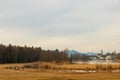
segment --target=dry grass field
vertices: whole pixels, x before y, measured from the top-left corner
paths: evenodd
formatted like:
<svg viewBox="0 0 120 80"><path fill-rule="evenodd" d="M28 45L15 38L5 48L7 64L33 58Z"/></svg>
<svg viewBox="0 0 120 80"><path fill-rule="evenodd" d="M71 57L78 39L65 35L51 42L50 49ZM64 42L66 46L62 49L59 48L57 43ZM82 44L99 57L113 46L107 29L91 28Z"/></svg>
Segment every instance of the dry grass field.
<svg viewBox="0 0 120 80"><path fill-rule="evenodd" d="M120 72L97 72L93 73L83 72L85 73L79 72L60 72L58 69L57 71L51 70L47 69L49 70L44 70L42 69L38 71L28 70L17 70L9 69L5 69L5 67L12 66L19 66L23 65L22 66L26 64L4 64L5 65L0 65L0 80L120 80ZM75 65L73 64L69 65L70 67L73 66L71 67L75 66L77 69L78 65L76 67L76 63ZM65 65L65 64L61 66L63 67L67 66L67 64ZM83 65L82 67L84 67Z"/></svg>
<svg viewBox="0 0 120 80"><path fill-rule="evenodd" d="M120 72L120 64L86 64L88 63L80 64L74 64L64 63L60 64L56 63L42 62L38 63L26 64L24 66L25 70L27 68L28 69L32 68L36 69L36 68L48 70L83 70L88 72L91 71L102 72L100 71L105 72L114 72L115 71Z"/></svg>

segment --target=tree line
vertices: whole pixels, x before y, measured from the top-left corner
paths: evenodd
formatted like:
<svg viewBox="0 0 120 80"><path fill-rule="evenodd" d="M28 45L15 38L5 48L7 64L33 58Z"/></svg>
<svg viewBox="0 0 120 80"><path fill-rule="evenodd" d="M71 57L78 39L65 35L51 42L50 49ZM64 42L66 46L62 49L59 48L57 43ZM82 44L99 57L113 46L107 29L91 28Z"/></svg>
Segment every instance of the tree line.
<svg viewBox="0 0 120 80"><path fill-rule="evenodd" d="M0 44L0 63L25 63L38 61L53 62L70 62L70 63L75 60L87 61L90 60L90 56L77 54L73 54L69 55L66 50L62 51L57 50L59 49L53 50L45 50L40 47L28 47L25 45L24 47L13 45L10 44L6 46L7 45ZM115 59L120 62L120 53L108 53L105 55L110 55Z"/></svg>
<svg viewBox="0 0 120 80"><path fill-rule="evenodd" d="M8 46L1 44L0 45L0 63L25 63L39 61L53 62L54 61L56 62L69 61L69 58L66 52L64 51L59 51L58 49L54 50L44 50L40 47L28 47L25 45L24 47L12 45L10 43Z"/></svg>

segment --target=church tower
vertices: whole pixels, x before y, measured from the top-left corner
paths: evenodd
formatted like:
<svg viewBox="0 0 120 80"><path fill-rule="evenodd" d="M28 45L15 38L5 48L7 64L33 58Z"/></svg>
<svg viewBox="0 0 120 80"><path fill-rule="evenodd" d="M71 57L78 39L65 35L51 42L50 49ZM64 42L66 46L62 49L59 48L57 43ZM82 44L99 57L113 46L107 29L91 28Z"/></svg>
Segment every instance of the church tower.
<svg viewBox="0 0 120 80"><path fill-rule="evenodd" d="M101 52L100 55L103 55L103 50L101 48Z"/></svg>

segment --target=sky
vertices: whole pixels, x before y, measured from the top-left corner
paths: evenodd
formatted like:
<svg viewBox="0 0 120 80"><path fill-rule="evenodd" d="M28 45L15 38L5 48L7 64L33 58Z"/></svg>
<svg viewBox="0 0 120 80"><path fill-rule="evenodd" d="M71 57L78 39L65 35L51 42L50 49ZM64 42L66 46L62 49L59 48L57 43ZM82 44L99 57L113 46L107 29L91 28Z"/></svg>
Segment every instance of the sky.
<svg viewBox="0 0 120 80"><path fill-rule="evenodd" d="M120 52L120 0L0 0L0 43L7 45L10 44L24 46L24 45L37 47L40 46L44 49L57 49L55 48L62 50L66 48L73 50L76 50L82 52L100 52L101 48L102 50L111 52L114 51Z"/></svg>

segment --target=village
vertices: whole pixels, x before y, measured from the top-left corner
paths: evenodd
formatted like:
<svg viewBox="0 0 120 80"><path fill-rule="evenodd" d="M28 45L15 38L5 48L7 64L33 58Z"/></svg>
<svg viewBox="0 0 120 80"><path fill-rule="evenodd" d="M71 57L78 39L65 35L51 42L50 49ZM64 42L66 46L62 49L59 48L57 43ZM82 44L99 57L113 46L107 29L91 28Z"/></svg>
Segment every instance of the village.
<svg viewBox="0 0 120 80"><path fill-rule="evenodd" d="M119 62L117 59L118 56L119 58L119 53L118 55L115 51L112 53L104 53L102 49L101 52L97 54L91 53L87 53L86 57L84 54L84 59L87 58L86 60L82 60L80 57L80 60L73 61L73 63L78 63L79 64L83 63L96 64L118 64ZM82 57L83 57L83 56L82 55Z"/></svg>

